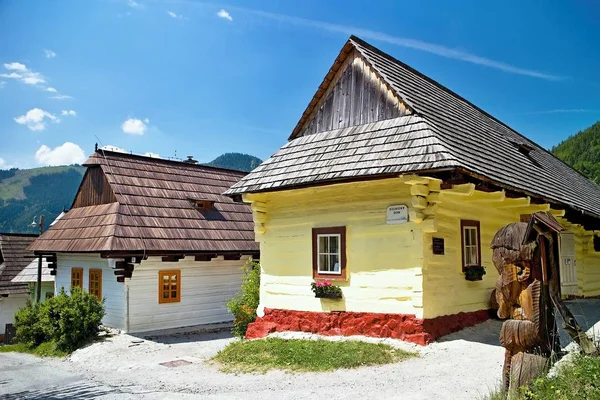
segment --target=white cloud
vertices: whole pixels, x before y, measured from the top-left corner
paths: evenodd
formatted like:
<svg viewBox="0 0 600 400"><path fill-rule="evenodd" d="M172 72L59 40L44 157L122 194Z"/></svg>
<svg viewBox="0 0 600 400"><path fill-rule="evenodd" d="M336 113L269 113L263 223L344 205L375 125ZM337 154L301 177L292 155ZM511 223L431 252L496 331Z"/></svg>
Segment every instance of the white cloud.
<svg viewBox="0 0 600 400"><path fill-rule="evenodd" d="M30 110L24 115L14 118L15 122L22 125L26 125L30 130L35 131L40 131L45 129L47 120L57 123L61 121L54 115L44 110L37 108L35 108Z"/></svg>
<svg viewBox="0 0 600 400"><path fill-rule="evenodd" d="M66 99L72 99L72 97L67 95L61 94L58 95L50 97L53 99L63 100Z"/></svg>
<svg viewBox="0 0 600 400"><path fill-rule="evenodd" d="M175 12L171 11L167 11L167 14L171 17L175 19L186 20L190 20L186 17L185 17L181 14L176 14Z"/></svg>
<svg viewBox="0 0 600 400"><path fill-rule="evenodd" d="M141 7L141 5L135 1L133 0L128 0L128 6L132 8L137 8Z"/></svg>
<svg viewBox="0 0 600 400"><path fill-rule="evenodd" d="M45 48L44 53L47 59L48 58L52 58L56 57L56 53L53 51Z"/></svg>
<svg viewBox="0 0 600 400"><path fill-rule="evenodd" d="M167 14L173 18L177 18L177 14L171 11L167 11Z"/></svg>
<svg viewBox="0 0 600 400"><path fill-rule="evenodd" d="M16 62L10 63L4 63L4 67L7 71L13 71L9 73L4 73L0 74L0 77L11 79L16 79L21 81L26 84L37 85L41 83L45 83L46 81L43 75L39 73L27 68L26 65Z"/></svg>
<svg viewBox="0 0 600 400"><path fill-rule="evenodd" d="M147 152L143 154L145 156L155 158L161 158L159 154L151 152Z"/></svg>
<svg viewBox="0 0 600 400"><path fill-rule="evenodd" d="M5 63L4 65L5 69L10 70L14 70L18 71L25 72L27 71L27 67L23 64L17 62L14 62L10 63Z"/></svg>
<svg viewBox="0 0 600 400"><path fill-rule="evenodd" d="M110 145L105 145L101 147L100 148L100 149L109 151L125 153L130 153L127 150L116 146Z"/></svg>
<svg viewBox="0 0 600 400"><path fill-rule="evenodd" d="M2 158L0 158L0 169L8 169L6 161Z"/></svg>
<svg viewBox="0 0 600 400"><path fill-rule="evenodd" d="M35 156L36 161L41 165L46 165L55 166L59 165L80 164L85 161L85 153L78 145L71 142L65 142L64 144L53 149L45 145L43 145L36 151Z"/></svg>
<svg viewBox="0 0 600 400"><path fill-rule="evenodd" d="M58 92L57 91L55 88L51 87L48 87L44 90L46 91L54 93Z"/></svg>
<svg viewBox="0 0 600 400"><path fill-rule="evenodd" d="M132 118L128 118L121 126L124 133L135 135L143 135L147 129L147 123L149 123L148 117L143 120Z"/></svg>
<svg viewBox="0 0 600 400"><path fill-rule="evenodd" d="M217 16L221 18L226 19L229 21L231 21L233 20L230 14L226 10L222 9L217 13Z"/></svg>
<svg viewBox="0 0 600 400"><path fill-rule="evenodd" d="M5 87L3 86L7 83L4 81L0 81L0 88Z"/></svg>
<svg viewBox="0 0 600 400"><path fill-rule="evenodd" d="M76 112L73 110L62 110L61 113L62 116L76 116Z"/></svg>

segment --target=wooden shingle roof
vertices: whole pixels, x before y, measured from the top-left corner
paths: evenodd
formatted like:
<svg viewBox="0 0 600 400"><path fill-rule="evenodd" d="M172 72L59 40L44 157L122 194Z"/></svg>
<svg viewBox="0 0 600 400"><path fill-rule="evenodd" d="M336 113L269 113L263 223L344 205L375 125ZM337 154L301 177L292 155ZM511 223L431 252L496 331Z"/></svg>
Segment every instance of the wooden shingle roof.
<svg viewBox="0 0 600 400"><path fill-rule="evenodd" d="M92 155L86 162L90 179L97 175L98 167L102 174L89 185L85 177L72 209L44 233L30 249L40 252L87 252L124 253L145 252L149 254L190 253L239 253L252 254L258 252L258 244L254 240L254 230L251 211L248 205L236 203L222 193L244 176L243 172L207 166L100 150ZM197 210L194 204L195 199L215 202L211 210ZM103 194L96 193L94 188L102 188ZM101 184L104 178L108 185Z"/></svg>
<svg viewBox="0 0 600 400"><path fill-rule="evenodd" d="M349 49L355 49L365 61L395 92L404 103L430 131L430 141L435 140L436 149L443 149L444 158L433 157L436 151L427 147L410 158L389 158L389 151L411 151L406 146L410 141L396 140L394 146L382 152L364 153L363 157L352 161L360 163L361 168L335 176L327 172L348 161L347 157L332 157L322 172L312 160L319 159L325 154L344 154L336 146L349 137L356 138L354 131L370 129L362 126L347 128L342 130L315 134L316 138L296 137L310 112L310 108L318 103L318 95L325 91L319 90L286 145L260 166L232 187L226 194L233 195L249 192L280 190L302 184L319 184L344 178L355 178L400 171L432 171L452 167L477 178L481 178L503 187L551 202L561 204L600 219L600 187L586 178L544 149L450 90L389 55L352 35L345 45L333 68L341 63L339 58L350 53ZM322 147L306 148L301 159L297 159L293 168L279 168L293 160L296 154L285 152L285 148L295 148L305 141L315 140L334 135L340 143L331 142L327 148ZM370 140L377 140L389 134L384 130L376 130ZM303 180L307 170L316 178L309 181ZM409 136L417 133L409 129L403 133ZM381 163L387 167L376 172ZM370 148L368 142L363 142L365 147ZM418 131L417 125L409 125ZM299 173L301 179L295 179Z"/></svg>
<svg viewBox="0 0 600 400"><path fill-rule="evenodd" d="M26 249L36 239L37 235L24 234L0 233L0 295L6 295L22 293L29 293L28 284L12 283L11 280L25 268L35 257L33 252Z"/></svg>

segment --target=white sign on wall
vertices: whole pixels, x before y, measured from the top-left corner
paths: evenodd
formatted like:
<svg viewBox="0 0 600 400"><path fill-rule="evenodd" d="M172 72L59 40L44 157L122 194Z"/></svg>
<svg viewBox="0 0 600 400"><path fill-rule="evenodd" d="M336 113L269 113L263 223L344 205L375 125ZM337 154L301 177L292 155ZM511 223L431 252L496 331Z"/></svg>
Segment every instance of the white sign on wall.
<svg viewBox="0 0 600 400"><path fill-rule="evenodd" d="M392 205L387 208L386 219L386 224L395 224L406 223L408 220L408 206L404 205Z"/></svg>

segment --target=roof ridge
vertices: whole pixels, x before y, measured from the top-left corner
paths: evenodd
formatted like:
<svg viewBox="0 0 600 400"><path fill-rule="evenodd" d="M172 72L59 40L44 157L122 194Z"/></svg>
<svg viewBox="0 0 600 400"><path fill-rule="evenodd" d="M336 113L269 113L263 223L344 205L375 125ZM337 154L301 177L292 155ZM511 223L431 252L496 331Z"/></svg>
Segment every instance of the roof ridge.
<svg viewBox="0 0 600 400"><path fill-rule="evenodd" d="M96 153L106 156L115 156L121 158L127 158L169 164L176 166L188 166L194 168L204 168L244 174L249 173L246 171L229 168L215 166L204 163L187 163L184 161L173 160L169 159L152 157L138 154L118 152L99 148L81 165L87 167L94 164L89 164L88 162Z"/></svg>

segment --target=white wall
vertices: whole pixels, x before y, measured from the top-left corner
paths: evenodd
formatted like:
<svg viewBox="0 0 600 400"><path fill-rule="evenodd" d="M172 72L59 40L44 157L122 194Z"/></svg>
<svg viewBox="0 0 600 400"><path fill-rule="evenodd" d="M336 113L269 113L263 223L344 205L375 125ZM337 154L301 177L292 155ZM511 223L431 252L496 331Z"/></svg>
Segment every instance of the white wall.
<svg viewBox="0 0 600 400"><path fill-rule="evenodd" d="M5 331L5 325L7 324L14 323L14 316L15 312L26 305L26 302L29 297L29 294L13 294L6 297L0 297L0 335L4 335Z"/></svg>
<svg viewBox="0 0 600 400"><path fill-rule="evenodd" d="M103 259L97 254L63 254L59 253L57 256L57 273L55 283L56 295L63 287L68 293L71 285L71 268L83 268L83 289L87 291L89 283L89 269L102 269L102 295L105 300L105 307L106 313L102 321L103 325L119 329L126 329L125 309L126 305L126 284L117 282L113 269L115 260L109 259Z"/></svg>
<svg viewBox="0 0 600 400"><path fill-rule="evenodd" d="M226 261L220 257L209 262L196 262L193 257L188 257L178 262L162 262L160 257L151 257L135 267L132 277L129 281L129 307L130 315L129 332L141 332L231 321L233 317L225 307L226 302L240 291L242 268L248 260ZM181 270L181 301L177 303L168 303L158 304L158 275L160 270Z"/></svg>

